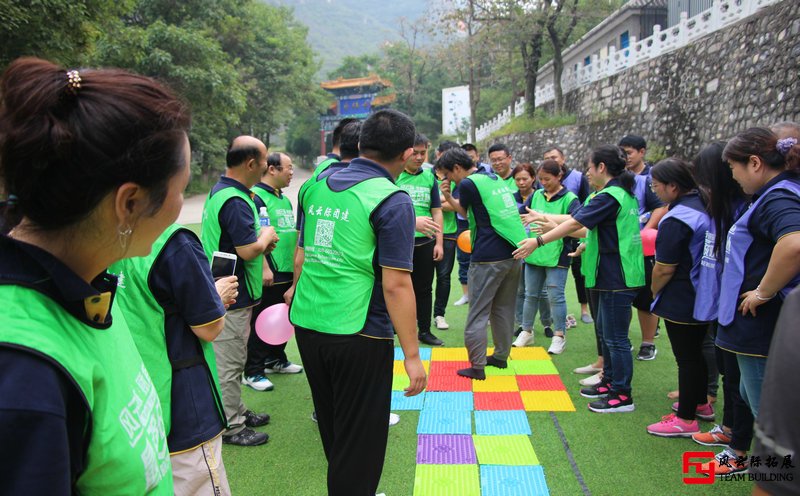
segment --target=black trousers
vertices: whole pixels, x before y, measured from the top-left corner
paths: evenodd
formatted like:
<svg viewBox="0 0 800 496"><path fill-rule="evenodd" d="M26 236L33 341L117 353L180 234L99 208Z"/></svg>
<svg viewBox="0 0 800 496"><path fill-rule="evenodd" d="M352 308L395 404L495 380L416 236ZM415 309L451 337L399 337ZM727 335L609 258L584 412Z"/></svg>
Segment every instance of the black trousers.
<svg viewBox="0 0 800 496"><path fill-rule="evenodd" d="M432 288L435 269L433 258L433 254L435 243L432 239L430 242L420 245L414 247L413 256L413 271L411 275L415 296L417 311L417 322L419 334L431 332L432 292Z"/></svg>
<svg viewBox="0 0 800 496"><path fill-rule="evenodd" d="M446 307L448 302L451 288L451 276L455 261L456 243L455 239L445 239L443 241L443 257L441 261L434 263L436 271L436 284L434 307L433 316L445 316Z"/></svg>
<svg viewBox="0 0 800 496"><path fill-rule="evenodd" d="M580 304L584 304L588 303L588 298L587 289L585 285L585 278L581 272L581 257L576 257L571 259L571 270L575 284L577 297ZM574 248L577 244L577 242L573 242Z"/></svg>
<svg viewBox="0 0 800 496"><path fill-rule="evenodd" d="M678 417L685 420L694 420L696 407L707 402L708 380L707 366L703 351L703 343L708 333L708 324L684 324L665 320L666 329L671 343L678 367L680 399L679 400Z"/></svg>
<svg viewBox="0 0 800 496"><path fill-rule="evenodd" d="M594 328L596 340L597 352L597 356L603 356L602 337L598 325L598 317L597 317L599 305L599 296L597 290L587 289L586 291L591 315L594 321Z"/></svg>
<svg viewBox="0 0 800 496"><path fill-rule="evenodd" d="M296 327L296 339L311 391L324 451L328 462L327 481L328 496L375 496L381 476L388 438L393 362L393 340L371 338L360 335L332 335Z"/></svg>
<svg viewBox="0 0 800 496"><path fill-rule="evenodd" d="M740 377L740 372L736 355L730 352L717 347L717 365L720 373L723 377L724 404L723 409L723 425L728 427L732 430L730 448L735 450L748 451L753 437L754 418L751 409L741 396L739 391Z"/></svg>
<svg viewBox="0 0 800 496"><path fill-rule="evenodd" d="M291 281L271 286L265 286L263 289L262 299L260 304L254 307L250 324L251 330L247 346L247 358L244 371L247 376L259 375L264 373L265 363L279 360L283 362L288 360L287 355L285 353L286 343L279 345L271 345L264 342L256 335L255 328L255 323L258 316L264 309L275 304L284 303L283 294L290 288Z"/></svg>

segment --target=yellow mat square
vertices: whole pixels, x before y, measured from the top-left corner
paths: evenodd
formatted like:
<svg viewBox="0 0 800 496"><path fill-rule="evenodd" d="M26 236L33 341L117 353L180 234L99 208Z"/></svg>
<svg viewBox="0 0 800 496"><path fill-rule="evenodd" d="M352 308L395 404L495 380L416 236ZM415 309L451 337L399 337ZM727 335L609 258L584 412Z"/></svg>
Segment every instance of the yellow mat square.
<svg viewBox="0 0 800 496"><path fill-rule="evenodd" d="M466 348L433 348L432 351L431 360L442 361L469 361Z"/></svg>
<svg viewBox="0 0 800 496"><path fill-rule="evenodd" d="M526 411L575 411L575 408L567 392L565 391L522 391L521 394L524 406Z"/></svg>
<svg viewBox="0 0 800 496"><path fill-rule="evenodd" d="M515 376L488 376L484 381L476 380L473 381L473 392L511 392L519 390L517 381Z"/></svg>
<svg viewBox="0 0 800 496"><path fill-rule="evenodd" d="M514 347L511 351L510 355L513 360L551 360L551 357L543 347L528 347L518 348Z"/></svg>
<svg viewBox="0 0 800 496"><path fill-rule="evenodd" d="M403 360L394 360L393 369L393 375L403 374L407 374L405 369ZM423 360L422 363L426 373L430 373L430 361L426 360Z"/></svg>

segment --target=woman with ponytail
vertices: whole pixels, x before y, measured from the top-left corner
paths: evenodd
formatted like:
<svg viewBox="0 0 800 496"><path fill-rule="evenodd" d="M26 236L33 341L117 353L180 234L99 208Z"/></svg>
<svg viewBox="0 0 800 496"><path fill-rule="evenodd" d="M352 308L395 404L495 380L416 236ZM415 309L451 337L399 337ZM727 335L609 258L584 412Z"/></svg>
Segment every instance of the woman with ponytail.
<svg viewBox="0 0 800 496"><path fill-rule="evenodd" d="M177 218L190 175L189 112L181 101L154 80L119 70L65 70L45 60L22 58L11 63L0 78L0 178L8 199L5 210L8 234L0 237L0 297L10 308L0 315L0 442L4 492L11 494L173 494L172 474L163 418L157 393L115 300L118 280L105 269L122 258L148 255L155 239Z"/></svg>
<svg viewBox="0 0 800 496"><path fill-rule="evenodd" d="M604 369L602 381L598 384L581 390L582 396L597 399L588 405L591 411L602 413L631 412L635 409L631 387L633 364L628 334L631 315L631 305L638 289L644 285L644 271L641 239L639 234L638 203L633 194L634 176L627 170L624 152L618 146L604 145L593 150L588 161L587 178L598 192L576 214L547 233L523 241L514 253L515 258L524 259L538 248L568 236L587 237L582 267L587 287L597 291L599 301L596 322L603 338ZM534 213L526 221L535 222L542 217Z"/></svg>
<svg viewBox="0 0 800 496"><path fill-rule="evenodd" d="M720 290L719 325L716 346L736 354L741 374L740 392L756 418L758 414L761 387L770 343L784 298L800 281L800 158L800 146L794 137L779 139L769 128L750 128L734 137L725 147L722 157L729 163L734 178L752 198L750 206L729 230Z"/></svg>

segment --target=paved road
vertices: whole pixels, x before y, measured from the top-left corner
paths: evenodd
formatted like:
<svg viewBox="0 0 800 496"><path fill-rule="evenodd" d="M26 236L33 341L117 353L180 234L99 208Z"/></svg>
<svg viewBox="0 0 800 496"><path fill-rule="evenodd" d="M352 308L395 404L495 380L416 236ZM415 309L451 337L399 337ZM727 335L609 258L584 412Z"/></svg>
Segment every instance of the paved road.
<svg viewBox="0 0 800 496"><path fill-rule="evenodd" d="M181 224L193 224L201 222L203 207L206 197L205 193L185 198L183 207L178 218L177 222ZM311 171L297 167L294 170L293 178L289 186L282 191L291 201L293 206L296 208L297 202L297 195L301 185L311 176Z"/></svg>

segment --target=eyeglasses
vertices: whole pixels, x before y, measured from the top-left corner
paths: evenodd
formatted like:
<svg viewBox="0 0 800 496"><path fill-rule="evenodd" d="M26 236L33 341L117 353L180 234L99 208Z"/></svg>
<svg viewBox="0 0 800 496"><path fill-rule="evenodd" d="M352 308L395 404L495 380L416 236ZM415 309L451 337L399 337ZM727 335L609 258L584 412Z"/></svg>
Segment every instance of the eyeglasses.
<svg viewBox="0 0 800 496"><path fill-rule="evenodd" d="M490 158L490 163L492 163L492 164L501 162L511 157L509 156L511 155L505 155L504 157L500 157Z"/></svg>

